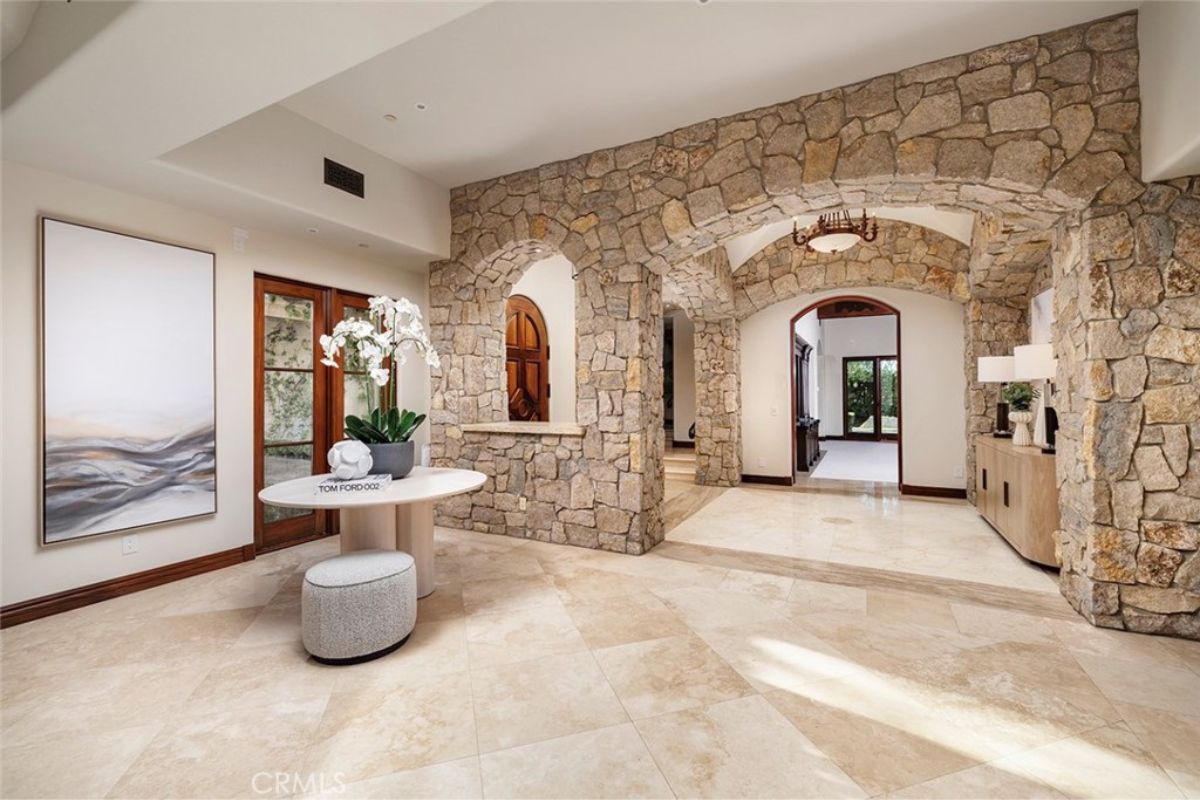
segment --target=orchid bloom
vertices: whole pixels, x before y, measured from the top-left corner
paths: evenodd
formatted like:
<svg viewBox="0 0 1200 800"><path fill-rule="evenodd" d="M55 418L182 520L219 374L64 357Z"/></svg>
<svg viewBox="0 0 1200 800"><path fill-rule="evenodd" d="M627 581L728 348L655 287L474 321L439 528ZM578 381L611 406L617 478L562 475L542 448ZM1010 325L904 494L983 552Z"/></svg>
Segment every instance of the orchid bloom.
<svg viewBox="0 0 1200 800"><path fill-rule="evenodd" d="M324 353L321 363L333 367L339 366L336 360L341 350L353 351L361 360L370 379L377 387L386 387L392 380L397 366L407 362L407 351L414 349L434 370L440 368L440 359L427 334L418 305L405 298L394 300L385 296L371 297L368 302L368 319L355 318L339 321L330 335L322 335L319 340ZM391 368L384 367L384 361L390 358L392 362ZM373 397L368 394L369 403Z"/></svg>

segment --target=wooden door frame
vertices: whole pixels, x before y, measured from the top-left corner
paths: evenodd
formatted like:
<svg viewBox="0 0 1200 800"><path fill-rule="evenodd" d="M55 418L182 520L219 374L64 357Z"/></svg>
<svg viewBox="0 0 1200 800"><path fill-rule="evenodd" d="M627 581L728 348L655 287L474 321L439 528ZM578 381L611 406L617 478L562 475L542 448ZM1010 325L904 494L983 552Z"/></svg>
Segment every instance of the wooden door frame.
<svg viewBox="0 0 1200 800"><path fill-rule="evenodd" d="M792 429L790 435L792 453L790 461L792 469L788 479L788 485L795 485L795 468L797 453L795 424L796 406L796 381L794 361L790 356L792 344L795 334L795 325L798 320L815 309L840 301L848 300L869 302L886 309L895 318L896 334L897 388L897 448L898 476L897 484L898 488L903 487L903 427L902 374L901 311L886 302L866 295L847 294L833 296L812 302L790 318L788 323L789 347L789 383L791 398L791 414L788 422Z"/></svg>
<svg viewBox="0 0 1200 800"><path fill-rule="evenodd" d="M312 533L284 544L268 544L265 540L264 504L256 497L265 482L265 371L263 339L265 330L264 295L269 293L300 297L313 301L313 385L314 405L318 397L326 396L326 371L320 365L319 336L326 330L327 289L296 281L255 273L254 278L254 480L254 539L256 552L277 549L328 535L327 513L324 509L271 524L284 536L293 533L299 534L311 527ZM312 449L312 464L314 471L328 446L328 415L318 413L314 406Z"/></svg>
<svg viewBox="0 0 1200 800"><path fill-rule="evenodd" d="M507 333L510 306L515 302L519 305L525 304L529 307L522 310L534 318L540 333L542 361L544 366L539 394L538 413L543 422L550 422L550 358L549 329L543 313L537 303L525 294L510 294L505 303L504 328ZM507 363L509 345L505 335L505 358ZM506 405L511 390L506 383ZM506 409L506 415L511 421L511 411Z"/></svg>
<svg viewBox="0 0 1200 800"><path fill-rule="evenodd" d="M842 356L842 414L843 438L858 441L891 441L899 436L883 433L882 392L880 361L893 360L897 362L897 388L899 375L899 358L895 355L863 355L859 356ZM848 398L849 386L848 363L854 361L870 361L873 365L873 372L876 389L873 413L876 431L872 434L850 433ZM897 398L897 409L900 404Z"/></svg>

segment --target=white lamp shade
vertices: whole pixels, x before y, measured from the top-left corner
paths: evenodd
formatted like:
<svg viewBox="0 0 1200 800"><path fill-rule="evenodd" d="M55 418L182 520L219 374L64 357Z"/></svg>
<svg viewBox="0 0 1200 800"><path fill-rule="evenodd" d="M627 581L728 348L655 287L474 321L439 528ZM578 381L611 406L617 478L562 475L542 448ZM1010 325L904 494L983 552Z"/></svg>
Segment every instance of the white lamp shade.
<svg viewBox="0 0 1200 800"><path fill-rule="evenodd" d="M1056 373L1056 361L1051 343L1019 346L1014 349L1014 377L1019 380L1054 380Z"/></svg>
<svg viewBox="0 0 1200 800"><path fill-rule="evenodd" d="M1014 356L994 356L992 357L978 357L978 381L982 383L1006 383L1014 380Z"/></svg>

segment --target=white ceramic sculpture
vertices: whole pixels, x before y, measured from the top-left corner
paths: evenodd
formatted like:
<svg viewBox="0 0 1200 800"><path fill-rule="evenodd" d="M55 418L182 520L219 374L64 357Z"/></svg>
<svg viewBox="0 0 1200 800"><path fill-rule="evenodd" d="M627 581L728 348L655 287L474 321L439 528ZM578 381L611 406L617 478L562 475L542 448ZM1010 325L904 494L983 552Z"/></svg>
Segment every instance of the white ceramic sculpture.
<svg viewBox="0 0 1200 800"><path fill-rule="evenodd" d="M333 477L343 480L350 480L364 477L369 474L373 461L369 448L363 442L348 439L335 443L327 453L327 458Z"/></svg>

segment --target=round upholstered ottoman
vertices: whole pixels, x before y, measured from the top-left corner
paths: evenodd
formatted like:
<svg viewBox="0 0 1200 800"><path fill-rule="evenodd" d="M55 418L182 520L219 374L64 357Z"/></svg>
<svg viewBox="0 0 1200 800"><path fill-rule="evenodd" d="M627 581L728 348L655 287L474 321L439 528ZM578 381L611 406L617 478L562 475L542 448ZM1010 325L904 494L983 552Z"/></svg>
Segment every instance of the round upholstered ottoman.
<svg viewBox="0 0 1200 800"><path fill-rule="evenodd" d="M413 558L408 553L386 550L362 550L345 554L320 562L307 570L302 588L302 637L305 648L316 660L331 664L357 663L387 654L403 644L415 625L417 609L416 574Z"/></svg>

